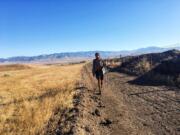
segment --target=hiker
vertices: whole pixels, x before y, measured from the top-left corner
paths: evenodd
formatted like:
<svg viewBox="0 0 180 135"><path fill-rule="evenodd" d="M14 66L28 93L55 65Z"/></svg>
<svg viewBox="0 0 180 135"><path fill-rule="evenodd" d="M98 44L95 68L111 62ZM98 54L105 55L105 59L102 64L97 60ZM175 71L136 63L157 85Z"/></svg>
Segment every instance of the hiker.
<svg viewBox="0 0 180 135"><path fill-rule="evenodd" d="M103 86L104 72L104 67L105 65L102 59L100 58L100 54L99 53L95 53L95 59L93 61L93 66L92 70L93 76L96 76L96 78L98 81L99 94L101 95L101 90Z"/></svg>

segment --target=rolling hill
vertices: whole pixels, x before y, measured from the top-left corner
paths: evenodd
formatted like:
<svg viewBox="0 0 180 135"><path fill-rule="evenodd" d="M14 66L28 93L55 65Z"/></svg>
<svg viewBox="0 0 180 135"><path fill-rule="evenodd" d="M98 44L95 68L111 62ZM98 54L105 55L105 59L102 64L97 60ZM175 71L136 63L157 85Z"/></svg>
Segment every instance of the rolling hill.
<svg viewBox="0 0 180 135"><path fill-rule="evenodd" d="M120 63L120 64L116 66L113 70L116 71L118 71L122 73L126 73L132 75L138 76L132 83L138 84L149 85L167 85L180 86L180 75L179 77L180 71L180 51L178 50L172 49L174 50L170 50L160 53L151 53L134 56L122 57L124 58L118 59L113 59L116 61Z"/></svg>
<svg viewBox="0 0 180 135"><path fill-rule="evenodd" d="M84 52L69 52L59 53L49 54L34 56L21 56L6 58L0 58L0 63L22 63L39 62L44 62L49 63L53 62L66 61L70 62L73 61L77 61L90 59L94 58L94 53L98 51L86 51ZM180 47L176 47L178 46L174 47L163 48L157 47L152 47L142 48L134 50L116 51L99 51L102 57L104 58L115 57L126 56L133 55L137 55L149 53L153 53L166 51L172 49L179 49L180 51Z"/></svg>

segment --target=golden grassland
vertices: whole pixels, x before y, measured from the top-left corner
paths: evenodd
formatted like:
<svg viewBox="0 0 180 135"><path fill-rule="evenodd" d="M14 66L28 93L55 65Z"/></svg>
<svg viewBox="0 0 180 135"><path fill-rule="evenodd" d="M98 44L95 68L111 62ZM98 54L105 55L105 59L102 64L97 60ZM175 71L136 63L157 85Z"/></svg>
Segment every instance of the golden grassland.
<svg viewBox="0 0 180 135"><path fill-rule="evenodd" d="M21 70L27 69L31 68L27 65L17 64L11 64L7 65L0 65L0 72L4 71L8 71Z"/></svg>
<svg viewBox="0 0 180 135"><path fill-rule="evenodd" d="M58 107L66 108L70 108L73 106L72 101L74 93L75 83L80 80L80 74L83 64L77 64L75 65L60 66L54 65L49 66L41 65L35 65L27 66L27 69L25 65L23 69L18 67L23 67L18 65L12 66L8 66L6 71L4 66L2 69L2 71L0 66L0 135L33 135L38 133L42 131L45 125L53 114L53 111Z"/></svg>

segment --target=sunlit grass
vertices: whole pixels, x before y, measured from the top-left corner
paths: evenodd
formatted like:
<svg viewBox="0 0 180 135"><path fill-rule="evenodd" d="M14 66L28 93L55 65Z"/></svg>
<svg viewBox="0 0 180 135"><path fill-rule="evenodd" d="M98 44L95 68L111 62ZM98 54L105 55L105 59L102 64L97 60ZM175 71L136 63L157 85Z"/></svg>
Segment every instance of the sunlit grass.
<svg viewBox="0 0 180 135"><path fill-rule="evenodd" d="M16 70L16 69L9 71L4 70L0 72L0 134L5 135L29 135L33 135L41 131L52 115L55 108L58 107L67 108L72 107L72 101L74 92L74 88L76 83L80 78L80 74L82 66L82 63L77 65L61 66L32 66L32 68L26 68L23 70Z"/></svg>

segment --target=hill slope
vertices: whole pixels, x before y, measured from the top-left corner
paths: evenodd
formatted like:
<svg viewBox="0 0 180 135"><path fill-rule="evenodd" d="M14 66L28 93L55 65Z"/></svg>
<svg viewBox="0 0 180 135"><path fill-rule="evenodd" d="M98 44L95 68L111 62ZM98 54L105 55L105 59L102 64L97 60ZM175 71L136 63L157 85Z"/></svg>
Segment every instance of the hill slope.
<svg viewBox="0 0 180 135"><path fill-rule="evenodd" d="M133 83L147 85L147 84L154 85L173 85L180 86L180 51L176 50L170 50L165 52L159 53L155 53L145 54L137 56L134 56L124 57L120 59L114 59L114 61L116 61L120 62L120 64L111 70L118 71L132 75L140 76L131 82Z"/></svg>
<svg viewBox="0 0 180 135"><path fill-rule="evenodd" d="M155 53L145 54L137 56L128 57L122 58L122 62L120 67L119 67L121 71L125 71L124 72L136 75L141 75L149 71L159 64L161 64L161 62L175 59L179 59L180 57L180 51L176 50L171 50L161 53Z"/></svg>

